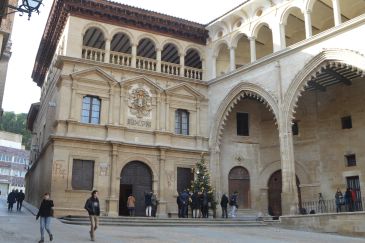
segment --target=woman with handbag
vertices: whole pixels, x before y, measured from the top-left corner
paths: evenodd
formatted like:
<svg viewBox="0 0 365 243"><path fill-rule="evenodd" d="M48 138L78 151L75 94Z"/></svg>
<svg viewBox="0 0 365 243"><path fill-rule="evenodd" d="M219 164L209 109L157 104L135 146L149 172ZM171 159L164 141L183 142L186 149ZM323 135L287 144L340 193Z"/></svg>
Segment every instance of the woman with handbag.
<svg viewBox="0 0 365 243"><path fill-rule="evenodd" d="M49 193L45 193L39 209L39 211L36 217L36 219L37 221L40 216L40 227L41 239L39 242L39 243L43 243L44 241L44 230L45 228L49 236L51 242L53 240L53 236L50 230L50 225L51 217L53 217L53 209L54 205L52 200L50 200L50 196Z"/></svg>

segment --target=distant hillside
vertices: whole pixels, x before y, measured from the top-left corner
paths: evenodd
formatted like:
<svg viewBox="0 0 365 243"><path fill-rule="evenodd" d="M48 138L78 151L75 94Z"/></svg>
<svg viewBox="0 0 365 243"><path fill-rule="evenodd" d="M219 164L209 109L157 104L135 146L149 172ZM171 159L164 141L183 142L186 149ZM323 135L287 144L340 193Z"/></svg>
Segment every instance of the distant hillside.
<svg viewBox="0 0 365 243"><path fill-rule="evenodd" d="M25 113L16 114L13 112L4 112L3 115L0 120L0 130L7 131L5 132L10 132L20 134L23 136L22 144L26 146L24 147L28 150L30 149L31 141L31 133L26 128L26 124L27 114Z"/></svg>

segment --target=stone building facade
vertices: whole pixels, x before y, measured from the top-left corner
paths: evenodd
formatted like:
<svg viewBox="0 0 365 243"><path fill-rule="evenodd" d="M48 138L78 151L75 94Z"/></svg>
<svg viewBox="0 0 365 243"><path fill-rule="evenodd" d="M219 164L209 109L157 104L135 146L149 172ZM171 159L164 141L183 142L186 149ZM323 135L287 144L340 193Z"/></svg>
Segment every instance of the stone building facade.
<svg viewBox="0 0 365 243"><path fill-rule="evenodd" d="M8 65L11 55L11 40L10 40L13 24L14 18L14 14L7 14L9 10L7 6L8 4L13 6L17 6L17 0L5 0L0 3L0 117L3 113L2 104L4 91Z"/></svg>
<svg viewBox="0 0 365 243"><path fill-rule="evenodd" d="M188 186L196 162L205 152L218 200L222 194L238 190L240 195L240 206L266 213L270 207L276 215L297 213L303 201L316 201L320 191L325 198L332 199L337 188L353 187L361 199L365 156L361 148L364 143L363 129L365 119L363 99L365 59L364 55L365 5L363 1L327 0L256 0L248 1L210 23L204 25L108 1L79 1L58 0L53 5L40 46L33 72L33 79L42 89L40 102L32 105L28 117L28 127L34 134L32 140L31 168L27 174L27 200L37 206L43 193L49 191L57 202L56 215L83 214L83 202L93 188L99 189L104 213L108 215L124 215L125 197L131 193L137 194L137 202L141 202L145 191L155 191L160 201L159 216L173 215L177 211L176 198L178 189Z"/></svg>

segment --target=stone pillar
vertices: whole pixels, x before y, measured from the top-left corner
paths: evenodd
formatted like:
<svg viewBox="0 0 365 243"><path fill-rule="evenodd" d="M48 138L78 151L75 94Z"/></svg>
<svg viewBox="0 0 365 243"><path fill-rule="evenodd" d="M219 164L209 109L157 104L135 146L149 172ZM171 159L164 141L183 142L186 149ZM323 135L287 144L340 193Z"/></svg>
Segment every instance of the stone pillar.
<svg viewBox="0 0 365 243"><path fill-rule="evenodd" d="M114 98L114 92L112 87L109 91L109 99L108 116L108 124L113 124L113 114Z"/></svg>
<svg viewBox="0 0 365 243"><path fill-rule="evenodd" d="M217 56L212 56L212 79L213 79L217 77L216 69L217 67L216 68L217 62L216 64L217 60Z"/></svg>
<svg viewBox="0 0 365 243"><path fill-rule="evenodd" d="M167 213L167 203L165 193L166 188L167 190L166 175L165 167L166 159L166 153L165 149L160 149L159 162L159 175L160 173L159 182L159 193L158 197L159 203L157 213L157 217L161 218L165 218L168 216Z"/></svg>
<svg viewBox="0 0 365 243"><path fill-rule="evenodd" d="M106 39L105 42L106 40L105 45L105 57L104 61L105 63L109 63L110 61L111 41L110 39Z"/></svg>
<svg viewBox="0 0 365 243"><path fill-rule="evenodd" d="M109 171L110 178L109 191L109 198L105 201L107 201L107 212L106 212L108 216L118 216L118 207L117 190L117 186L119 183L119 177L117 177L117 171L118 151L118 145L112 143L111 160Z"/></svg>
<svg viewBox="0 0 365 243"><path fill-rule="evenodd" d="M256 60L256 37L252 36L253 37L248 38L250 42L250 52L251 62L257 61Z"/></svg>
<svg viewBox="0 0 365 243"><path fill-rule="evenodd" d="M183 53L178 54L180 55L180 77L185 77L185 70L184 72L185 68L185 54Z"/></svg>
<svg viewBox="0 0 365 243"><path fill-rule="evenodd" d="M133 43L132 45L131 56L132 54L131 61L131 66L132 68L136 68L136 64L137 52L137 44Z"/></svg>
<svg viewBox="0 0 365 243"><path fill-rule="evenodd" d="M274 25L272 30L273 40L273 52L275 52L279 51L284 48L285 48L285 25L281 24L276 24L278 25Z"/></svg>
<svg viewBox="0 0 365 243"><path fill-rule="evenodd" d="M200 102L198 101L196 105L196 136L200 136L200 120L201 122L200 117Z"/></svg>
<svg viewBox="0 0 365 243"><path fill-rule="evenodd" d="M166 109L165 107L165 128L168 133L170 131L169 124L169 119L170 119L169 115L170 111L169 113L170 108L169 103L169 99L167 96L165 102L166 102L165 105Z"/></svg>
<svg viewBox="0 0 365 243"><path fill-rule="evenodd" d="M158 93L156 99L156 130L159 131L160 129L160 114L161 100L160 93Z"/></svg>
<svg viewBox="0 0 365 243"><path fill-rule="evenodd" d="M306 37L307 39L311 37L312 35L312 27L311 16L311 12L312 11L308 10L304 13L305 25Z"/></svg>
<svg viewBox="0 0 365 243"><path fill-rule="evenodd" d="M119 119L119 124L123 126L125 125L124 121L125 113L125 102L124 104L125 98L124 91L124 87L122 86L120 90L120 107L119 112L120 110Z"/></svg>
<svg viewBox="0 0 365 243"><path fill-rule="evenodd" d="M332 0L333 10L335 26L337 26L341 24L342 23L341 14L340 1L338 0Z"/></svg>
<svg viewBox="0 0 365 243"><path fill-rule="evenodd" d="M282 215L292 215L298 213L298 193L296 183L295 163L293 145L293 140L291 122L289 118L288 120L288 115L285 111L283 100L282 88L281 83L282 78L281 71L281 67L279 62L277 62L276 67L278 75L278 91L279 96L278 103L279 108L278 121L279 132L280 152L281 160L282 182L282 192L281 196L282 202Z"/></svg>
<svg viewBox="0 0 365 243"><path fill-rule="evenodd" d="M74 80L72 81L71 90L71 97L70 108L69 119L72 120L76 121L77 120L75 114L76 98L76 83L75 85L76 81Z"/></svg>
<svg viewBox="0 0 365 243"><path fill-rule="evenodd" d="M157 62L156 66L157 64L156 68L156 72L161 72L161 58L162 50L158 48L156 48L156 58Z"/></svg>
<svg viewBox="0 0 365 243"><path fill-rule="evenodd" d="M202 65L202 80L206 80L207 72L206 66L206 62L205 59L201 59Z"/></svg>
<svg viewBox="0 0 365 243"><path fill-rule="evenodd" d="M235 62L235 47L230 47L230 71L234 71L236 69L235 66L236 65Z"/></svg>

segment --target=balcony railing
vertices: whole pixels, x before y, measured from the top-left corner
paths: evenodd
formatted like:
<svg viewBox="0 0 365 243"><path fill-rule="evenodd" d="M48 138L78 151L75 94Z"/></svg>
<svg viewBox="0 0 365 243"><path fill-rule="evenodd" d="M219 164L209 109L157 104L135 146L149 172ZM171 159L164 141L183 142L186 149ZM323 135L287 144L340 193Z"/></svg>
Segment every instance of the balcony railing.
<svg viewBox="0 0 365 243"><path fill-rule="evenodd" d="M185 65L185 69L184 71L185 75L184 75L186 78L198 80L202 80L202 77L203 73L201 69L191 68L193 67L186 67Z"/></svg>
<svg viewBox="0 0 365 243"><path fill-rule="evenodd" d="M85 59L100 62L106 62L117 65L129 67L133 67L144 70L163 73L171 75L183 77L194 80L203 80L203 70L182 65L173 63L158 61L156 59L152 59L138 56L133 56L130 54L120 52L108 51L91 47L83 46L82 51L82 58Z"/></svg>
<svg viewBox="0 0 365 243"><path fill-rule="evenodd" d="M336 213L337 211L337 207L335 198L330 200L324 200L310 201L302 202L302 205L301 214L320 213ZM342 203L338 205L338 208L339 212L346 212L363 211L363 207L365 200L365 198L358 198L354 201L350 200L343 200L343 202Z"/></svg>
<svg viewBox="0 0 365 243"><path fill-rule="evenodd" d="M110 52L110 58L109 62L113 64L124 66L131 66L132 58L133 57L129 54L117 52Z"/></svg>
<svg viewBox="0 0 365 243"><path fill-rule="evenodd" d="M101 62L104 62L105 60L105 50L94 48L84 46L82 50L82 58L85 59Z"/></svg>
<svg viewBox="0 0 365 243"><path fill-rule="evenodd" d="M177 76L180 76L180 72L181 66L178 64L171 63L165 62L161 62L161 72L164 73Z"/></svg>
<svg viewBox="0 0 365 243"><path fill-rule="evenodd" d="M156 71L157 64L157 60L153 59L146 58L137 56L136 61L136 66L137 68L152 71Z"/></svg>

